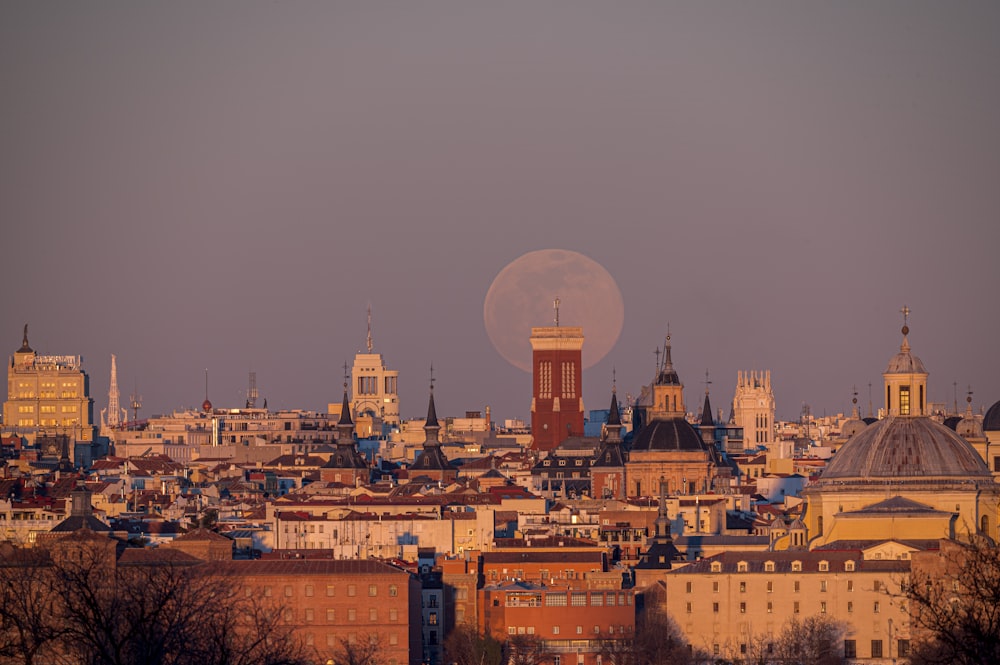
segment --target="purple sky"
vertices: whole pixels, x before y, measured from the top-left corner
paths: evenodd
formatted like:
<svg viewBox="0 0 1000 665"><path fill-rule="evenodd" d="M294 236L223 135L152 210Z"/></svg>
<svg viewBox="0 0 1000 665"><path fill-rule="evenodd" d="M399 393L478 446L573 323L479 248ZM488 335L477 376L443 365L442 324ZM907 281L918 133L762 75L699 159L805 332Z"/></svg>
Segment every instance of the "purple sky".
<svg viewBox="0 0 1000 665"><path fill-rule="evenodd" d="M453 416L491 404L496 418L529 417L530 379L493 350L483 326L483 300L495 274L526 251L548 248L574 249L603 264L617 281L625 300L625 328L609 356L584 374L586 408L607 406L613 365L623 395L649 381L668 320L689 407L699 404L707 367L716 406L729 405L738 369L772 369L779 417L796 418L804 401L818 414L849 410L852 384L865 405L870 380L878 407L882 372L900 343L901 305L912 307L910 343L930 370L929 397L949 403L971 383L976 407L1000 400L997 353L1000 217L1000 2L878 2L856 3L456 2L0 3L0 279L0 338L12 354L28 321L32 346L44 354L83 354L97 408L105 407L111 353L116 353L123 399L137 383L149 414L201 403L206 366L216 406L240 406L251 368L270 406L321 409L340 399L342 364L365 344L367 304L373 306L375 346L399 372L403 417L425 412L429 364L435 364L437 412Z"/></svg>

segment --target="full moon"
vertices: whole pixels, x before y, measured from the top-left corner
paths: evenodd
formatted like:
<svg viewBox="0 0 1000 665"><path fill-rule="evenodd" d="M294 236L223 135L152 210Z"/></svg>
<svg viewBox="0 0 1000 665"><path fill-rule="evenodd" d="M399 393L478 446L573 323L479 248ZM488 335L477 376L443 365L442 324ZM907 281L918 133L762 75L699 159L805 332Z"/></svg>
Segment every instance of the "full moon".
<svg viewBox="0 0 1000 665"><path fill-rule="evenodd" d="M489 338L499 354L513 365L526 371L531 372L531 348L529 340L531 327L556 326L554 301L558 298L559 326L581 326L585 340L582 352L583 368L589 368L604 358L618 340L624 322L624 306L621 293L614 279L603 266L586 256L569 250L547 249L527 253L508 264L495 277L486 295L484 305L484 322Z"/></svg>

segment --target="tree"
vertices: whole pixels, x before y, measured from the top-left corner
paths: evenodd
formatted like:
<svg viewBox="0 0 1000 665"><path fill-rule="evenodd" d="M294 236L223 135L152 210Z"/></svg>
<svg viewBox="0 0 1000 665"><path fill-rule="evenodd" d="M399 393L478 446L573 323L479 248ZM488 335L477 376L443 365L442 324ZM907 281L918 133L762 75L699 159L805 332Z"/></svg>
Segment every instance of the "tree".
<svg viewBox="0 0 1000 665"><path fill-rule="evenodd" d="M622 639L604 639L601 644L601 652L602 660L610 665L689 665L704 660L706 656L693 650L685 640L679 626L662 610L652 606L639 615L634 637Z"/></svg>
<svg viewBox="0 0 1000 665"><path fill-rule="evenodd" d="M383 661L381 654L382 650L381 639L376 635L366 635L360 639L354 640L346 638L340 638L338 648L331 659L334 665L381 665Z"/></svg>
<svg viewBox="0 0 1000 665"><path fill-rule="evenodd" d="M939 551L914 554L910 578L902 590L910 608L911 632L914 640L910 661L913 665L959 664L968 665L1000 661L1000 553L995 544L985 537L976 537L969 544L943 540Z"/></svg>
<svg viewBox="0 0 1000 665"><path fill-rule="evenodd" d="M846 628L843 623L826 615L813 615L801 621L795 618L790 619L784 626L774 643L774 661L783 665L837 665L843 662L839 649Z"/></svg>
<svg viewBox="0 0 1000 665"><path fill-rule="evenodd" d="M76 534L36 550L0 553L0 662L102 665L297 665L307 662L302 646L292 638L292 629L280 621L280 607L246 595L242 587L212 572L212 568L175 551L167 550L131 563L117 560L115 540L89 532Z"/></svg>
<svg viewBox="0 0 1000 665"><path fill-rule="evenodd" d="M445 662L461 665L503 665L503 648L500 642L488 634L484 635L480 634L473 625L467 623L457 626L448 636L443 643L445 658Z"/></svg>
<svg viewBox="0 0 1000 665"><path fill-rule="evenodd" d="M32 665L36 662L49 662L53 645L62 634L62 628L51 621L59 597L49 590L47 571L49 561L44 551L37 549L25 549L9 547L0 563L0 662Z"/></svg>
<svg viewBox="0 0 1000 665"><path fill-rule="evenodd" d="M554 654L540 637L534 635L519 634L510 636L504 646L504 655L503 662L513 665L541 665L552 662Z"/></svg>

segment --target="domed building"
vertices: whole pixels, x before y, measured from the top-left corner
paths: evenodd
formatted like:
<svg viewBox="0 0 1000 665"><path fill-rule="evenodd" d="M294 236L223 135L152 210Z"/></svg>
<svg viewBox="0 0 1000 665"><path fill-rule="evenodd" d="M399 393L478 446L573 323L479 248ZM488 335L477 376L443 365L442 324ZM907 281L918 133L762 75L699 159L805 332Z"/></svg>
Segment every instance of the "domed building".
<svg viewBox="0 0 1000 665"><path fill-rule="evenodd" d="M985 438L987 439L987 453L985 456L991 469L995 475L1000 474L1000 401L997 401L986 411L981 424Z"/></svg>
<svg viewBox="0 0 1000 665"><path fill-rule="evenodd" d="M931 418L927 412L927 371L920 359L910 351L907 326L903 325L903 343L883 374L887 417L860 430L839 449L816 483L802 491L806 502L805 520L811 550L835 542L881 541L928 541L940 538L966 538L972 533L983 533L997 539L997 522L1000 488L977 450L953 430Z"/></svg>
<svg viewBox="0 0 1000 665"><path fill-rule="evenodd" d="M662 365L658 366L651 392L653 402L646 408L647 422L635 435L626 465L626 480L627 494L631 496L654 496L659 492L660 482L665 483L667 494L688 494L711 491L716 474L717 454L713 446L706 444L685 417L683 386L672 364L669 333L666 338Z"/></svg>

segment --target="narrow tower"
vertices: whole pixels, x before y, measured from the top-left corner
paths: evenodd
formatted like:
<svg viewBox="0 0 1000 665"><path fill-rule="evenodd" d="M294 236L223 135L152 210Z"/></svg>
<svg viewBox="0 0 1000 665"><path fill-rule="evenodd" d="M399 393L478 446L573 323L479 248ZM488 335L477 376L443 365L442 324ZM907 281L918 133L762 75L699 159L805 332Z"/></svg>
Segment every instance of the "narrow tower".
<svg viewBox="0 0 1000 665"><path fill-rule="evenodd" d="M127 417L127 411L120 406L120 392L118 387L117 376L116 357L113 353L111 356L111 364L110 383L108 397L108 407L102 411L102 429L118 429Z"/></svg>
<svg viewBox="0 0 1000 665"><path fill-rule="evenodd" d="M559 298L553 302L555 313L555 326L532 328L530 340L533 357L533 394L531 408L532 447L537 450L552 450L569 436L583 436L584 424L584 407L582 397L582 349L584 338L581 327L559 327Z"/></svg>

